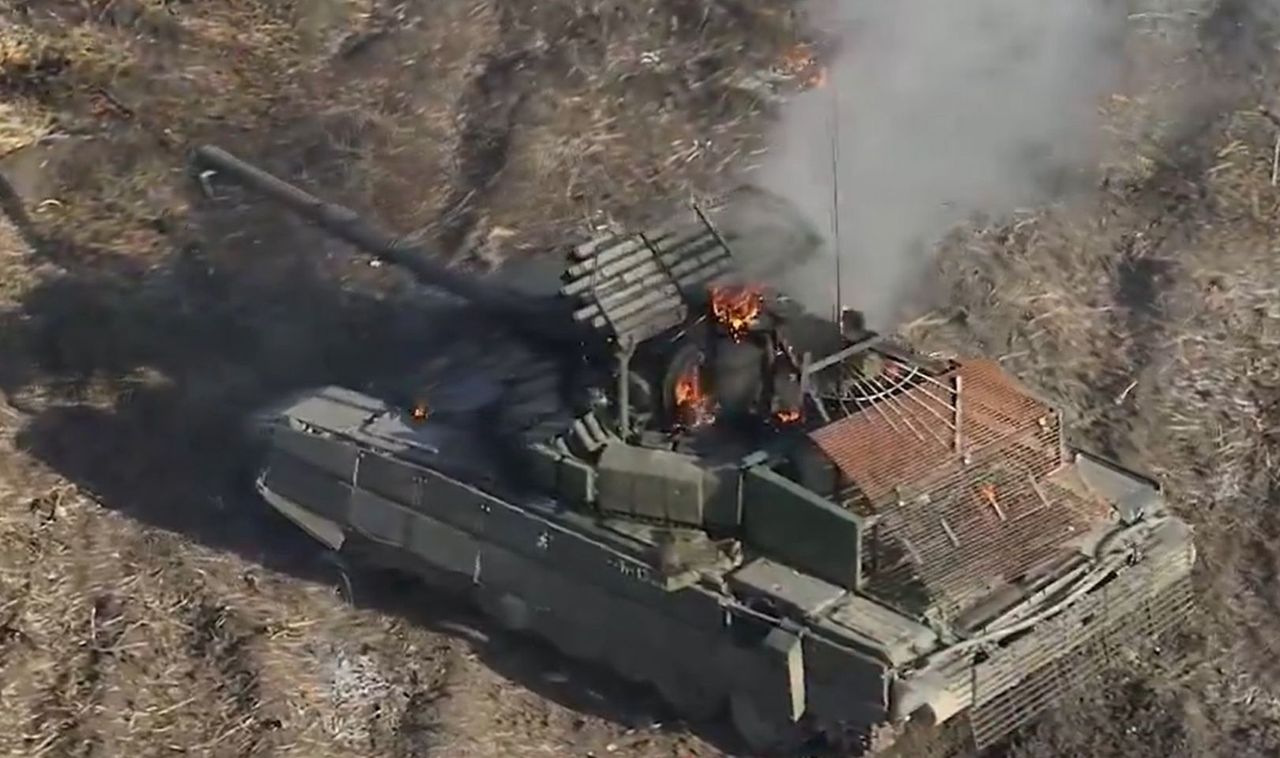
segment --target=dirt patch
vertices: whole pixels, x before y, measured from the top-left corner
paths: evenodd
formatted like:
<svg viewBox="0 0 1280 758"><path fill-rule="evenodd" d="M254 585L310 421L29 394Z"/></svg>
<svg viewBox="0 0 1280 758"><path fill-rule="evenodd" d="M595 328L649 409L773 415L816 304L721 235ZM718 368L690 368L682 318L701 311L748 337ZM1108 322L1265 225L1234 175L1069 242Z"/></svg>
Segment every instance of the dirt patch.
<svg viewBox="0 0 1280 758"><path fill-rule="evenodd" d="M639 53L653 50L676 62L697 37L668 37L669 9L561 4L331 2L298 4L222 2L28 3L7 21L1 83L9 107L0 123L8 187L3 235L7 309L0 318L6 434L0 538L0 753L30 755L551 755L714 756L721 750L666 721L654 697L594 671L575 669L536 644L492 634L466 610L399 585L359 611L345 607L313 564L315 549L246 494L239 418L259 402L291 388L330 381L353 385L408 370L429 346L436 314L402 274L370 266L365 258L224 187L211 203L187 169L185 150L211 140L357 209L377 208L382 223L459 257L539 247L600 211L635 214L647 180L634 167L692 142L704 123L691 102L664 112L629 95L628 72L646 71L653 100L681 93L699 74L712 94L733 87L733 64L652 72ZM698 18L706 49L732 45L770 13L714 10ZM688 151L664 182L714 191L721 153ZM645 110L643 123L620 118L634 106ZM643 158L625 139L643 133Z"/></svg>
<svg viewBox="0 0 1280 758"><path fill-rule="evenodd" d="M9 179L0 231L0 704L0 752L13 755L494 756L523 755L718 756L733 748L726 735L670 723L652 695L490 629L450 601L396 584L353 611L313 565L314 547L246 494L239 417L261 401L300 386L331 382L353 385L410 371L440 330L438 313L405 278L225 187L212 202L186 169L186 148L212 140L464 262L533 253L608 221L642 222L673 201L724 191L727 168L748 165L776 99L770 77L801 34L785 3L309 1L110 2L24 2L0 25L0 169ZM1280 406L1280 265L1271 251L1280 196L1272 182L1275 126L1257 113L1274 54L1246 5L1228 3L1202 31L1203 53L1176 69L1186 82L1229 81L1171 130L1147 117L1166 89L1129 93L1104 104L1117 135L1102 196L1080 207L1044 209L958 235L939 260L933 295L942 306L906 329L929 346L989 354L1062 402L1085 440L1161 474L1176 508L1200 530L1202 617L1192 620L1167 663L1118 673L1106 686L1000 749L1015 755L1262 755L1280 739L1275 630L1280 623L1275 516Z"/></svg>

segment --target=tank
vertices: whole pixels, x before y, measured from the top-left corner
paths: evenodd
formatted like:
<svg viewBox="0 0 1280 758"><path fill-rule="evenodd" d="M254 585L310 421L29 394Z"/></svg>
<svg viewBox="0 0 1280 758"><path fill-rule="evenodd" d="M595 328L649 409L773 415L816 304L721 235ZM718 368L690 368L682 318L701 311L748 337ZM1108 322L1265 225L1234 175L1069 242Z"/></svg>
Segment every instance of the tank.
<svg viewBox="0 0 1280 758"><path fill-rule="evenodd" d="M342 207L326 203L216 148L202 146L193 156L203 179L235 179L457 300L468 329L485 327L487 336L431 345L422 370L393 391L323 386L284 398L254 415L248 427L264 447L255 487L265 501L337 555L406 571L432 586L465 593L498 624L544 638L571 657L603 663L622 677L651 684L678 713L693 721L727 717L753 751L782 752L824 742L856 755L882 752L908 732L959 724L979 749L997 742L1121 656L1135 654L1189 612L1195 547L1190 527L1168 511L1159 482L1065 441L1062 412L988 359L924 355L899 339L866 330L855 310L833 320L807 312L781 292L751 281L732 250L744 240L722 231L698 208L659 229L607 234L570 246L541 291L535 275L473 277L433 262L426 251L403 246Z"/></svg>

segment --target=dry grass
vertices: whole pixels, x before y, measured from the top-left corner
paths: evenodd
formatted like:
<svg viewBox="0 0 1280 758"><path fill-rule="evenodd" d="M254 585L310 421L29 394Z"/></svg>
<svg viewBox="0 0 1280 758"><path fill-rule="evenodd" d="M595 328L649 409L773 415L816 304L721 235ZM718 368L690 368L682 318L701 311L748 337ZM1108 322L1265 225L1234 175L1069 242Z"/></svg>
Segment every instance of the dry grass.
<svg viewBox="0 0 1280 758"><path fill-rule="evenodd" d="M452 632L416 598L352 612L303 566L301 542L225 487L235 414L264 397L303 383L357 381L419 338L394 306L396 279L362 265L343 248L260 210L217 214L192 190L182 154L194 141L217 141L454 256L494 257L543 247L582 225L644 220L660 202L723 191L724 168L751 162L772 97L769 70L799 34L782 3L704 5L657 2L431 2L208 0L200 3L47 1L0 21L0 156L68 135L25 199L38 244L0 220L0 383L32 416L0 407L0 753L12 755L529 755L710 756L722 754L695 736L641 728L650 712L630 692L605 697L559 681L558 663ZM1273 248L1279 191L1272 180L1276 128L1250 110L1224 114L1189 139L1155 119L1206 74L1195 62L1131 70L1131 88L1104 105L1113 138L1102 162L1112 179L1106 193L1075 206L1028 211L1005 225L958 234L940 260L936 292L947 306L906 330L928 346L986 352L1062 401L1084 437L1163 476L1175 507L1199 528L1203 616L1179 644L1188 657L1117 680L1087 707L1058 713L1012 747L1020 755L1254 755L1280 740L1275 630L1280 623L1280 522L1271 514L1280 441L1280 270ZM1179 50L1178 39L1153 33L1147 45Z"/></svg>
<svg viewBox="0 0 1280 758"><path fill-rule="evenodd" d="M26 23L7 22L2 82L19 94L0 123L0 156L53 132L97 136L111 141L80 162L93 169L66 179L66 196L42 209L41 222L86 243L161 255L167 242L154 230L155 219L183 216L185 176L175 171L182 147L204 139L223 139L240 152L287 174L326 183L339 200L375 209L387 225L446 248L449 255L507 238L501 230L518 228L520 247L546 245L571 226L619 212L644 212L650 198L719 191L723 170L758 146L752 120L767 105L760 72L794 42L793 21L781 10L652 13L649 4L565 2L543 6L498 2L452 2L430 7L324 0L286 4L250 0L201 3L172 10L171 3L130 0L75 10L62 3L35 3Z"/></svg>
<svg viewBox="0 0 1280 758"><path fill-rule="evenodd" d="M405 346L386 336L395 278L377 275L342 248L266 213L240 209L226 217L204 209L185 170L185 149L210 140L361 209L375 208L384 223L456 255L506 253L499 245L537 248L582 220L642 211L646 187L679 193L716 190L717 171L754 136L749 120L757 94L737 88L739 47L754 38L751 60L764 61L792 41L789 22L767 10L736 16L718 11L674 29L670 16L633 3L376 2L225 0L189 4L118 0L112 3L36 2L3 23L1 157L32 219L26 235L0 226L4 290L2 395L31 414L4 410L0 487L0 754L19 755L527 755L711 756L719 753L696 736L649 729L646 699L578 671L566 680L555 657L449 630L438 618L468 622L447 608L425 615L412 594L367 611L346 609L305 563L310 549L225 482L234 417L248 404L300 382L351 380ZM676 149L681 155L652 175L636 168L665 162ZM692 67L692 50L716 59Z"/></svg>

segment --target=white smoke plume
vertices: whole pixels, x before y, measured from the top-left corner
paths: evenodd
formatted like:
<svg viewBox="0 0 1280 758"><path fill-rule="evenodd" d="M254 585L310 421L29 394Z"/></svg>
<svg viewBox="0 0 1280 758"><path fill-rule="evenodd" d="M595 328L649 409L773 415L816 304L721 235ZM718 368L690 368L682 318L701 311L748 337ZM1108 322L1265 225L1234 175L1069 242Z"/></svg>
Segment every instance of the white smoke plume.
<svg viewBox="0 0 1280 758"><path fill-rule="evenodd" d="M830 0L808 6L811 25L839 41L825 86L807 92L788 103L773 134L768 160L749 180L789 199L828 240L823 250L789 272L783 285L816 313L831 314L835 296L834 187L838 189L838 241L843 305L863 310L872 328L891 328L901 305L914 293L935 246L953 226L976 214L997 218L1090 184L1100 137L1099 104L1116 85L1123 64L1127 3L1096 0Z"/></svg>

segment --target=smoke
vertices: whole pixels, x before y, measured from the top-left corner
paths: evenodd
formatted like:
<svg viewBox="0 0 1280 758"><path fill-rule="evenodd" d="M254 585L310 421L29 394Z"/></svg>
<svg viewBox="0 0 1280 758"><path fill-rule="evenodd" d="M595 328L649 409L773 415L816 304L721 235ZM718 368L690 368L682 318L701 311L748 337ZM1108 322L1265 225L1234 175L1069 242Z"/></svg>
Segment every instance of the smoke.
<svg viewBox="0 0 1280 758"><path fill-rule="evenodd" d="M1024 0L837 0L809 6L811 25L837 40L826 84L790 101L772 135L769 159L750 180L790 200L825 239L823 246L793 267L781 283L798 300L817 313L830 313L835 299L836 252L838 248L842 302L862 310L873 328L890 328L927 268L935 245L957 224L975 215L998 217L1093 186L1090 168L1096 166L1100 137L1099 104L1117 85L1123 66L1127 6L1106 0L1031 2Z"/></svg>

